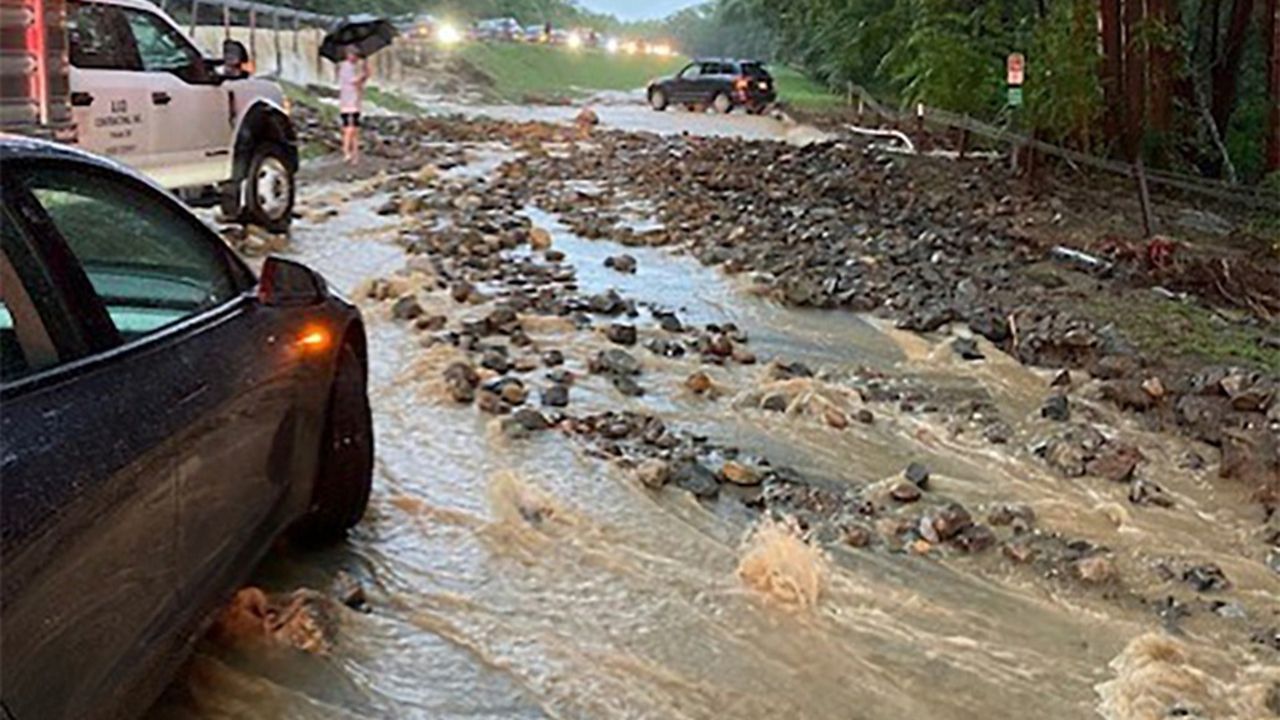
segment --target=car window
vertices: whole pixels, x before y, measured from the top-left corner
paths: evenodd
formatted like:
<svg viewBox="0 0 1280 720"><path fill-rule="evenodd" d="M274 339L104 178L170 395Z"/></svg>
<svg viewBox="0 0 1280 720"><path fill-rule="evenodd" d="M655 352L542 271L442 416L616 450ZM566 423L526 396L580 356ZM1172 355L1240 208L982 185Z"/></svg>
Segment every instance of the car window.
<svg viewBox="0 0 1280 720"><path fill-rule="evenodd" d="M140 188L102 176L53 167L39 169L28 174L27 185L79 261L122 338L129 341L220 304L238 295L243 285L214 238L193 219Z"/></svg>
<svg viewBox="0 0 1280 720"><path fill-rule="evenodd" d="M754 78L761 79L769 79L769 74L765 68L759 63L745 63L741 64L743 75Z"/></svg>
<svg viewBox="0 0 1280 720"><path fill-rule="evenodd" d="M711 76L720 74L720 63L709 62L702 64L701 73L704 76Z"/></svg>
<svg viewBox="0 0 1280 720"><path fill-rule="evenodd" d="M195 64L200 58L199 54L179 32L153 13L124 7L123 12L134 40L143 70L150 72L179 70L189 68Z"/></svg>
<svg viewBox="0 0 1280 720"><path fill-rule="evenodd" d="M140 66L128 28L119 8L95 3L72 2L68 6L68 29L70 62L75 67L83 69L138 70Z"/></svg>

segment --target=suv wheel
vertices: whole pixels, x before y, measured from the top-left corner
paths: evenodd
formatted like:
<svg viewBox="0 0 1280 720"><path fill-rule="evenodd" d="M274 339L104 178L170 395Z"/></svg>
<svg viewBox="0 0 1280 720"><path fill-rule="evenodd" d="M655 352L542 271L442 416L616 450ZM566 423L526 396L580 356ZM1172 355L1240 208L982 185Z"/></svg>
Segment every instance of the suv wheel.
<svg viewBox="0 0 1280 720"><path fill-rule="evenodd" d="M295 179L288 167L286 156L282 148L275 144L263 144L256 149L250 161L245 181L247 185L246 202L244 210L244 219L271 232L286 232L291 222L295 196Z"/></svg>
<svg viewBox="0 0 1280 720"><path fill-rule="evenodd" d="M298 532L305 540L318 541L338 539L364 516L371 490L374 453L374 442L371 413L366 391L365 372L353 346L344 344L339 353L337 366L328 404L317 472L312 491L311 510L299 523Z"/></svg>
<svg viewBox="0 0 1280 720"><path fill-rule="evenodd" d="M717 113L722 114L727 114L733 110L733 102L727 93L719 92L713 99L712 106Z"/></svg>
<svg viewBox="0 0 1280 720"><path fill-rule="evenodd" d="M649 99L652 108L657 111L664 111L668 105L668 101L665 92L660 88L654 88L650 93Z"/></svg>

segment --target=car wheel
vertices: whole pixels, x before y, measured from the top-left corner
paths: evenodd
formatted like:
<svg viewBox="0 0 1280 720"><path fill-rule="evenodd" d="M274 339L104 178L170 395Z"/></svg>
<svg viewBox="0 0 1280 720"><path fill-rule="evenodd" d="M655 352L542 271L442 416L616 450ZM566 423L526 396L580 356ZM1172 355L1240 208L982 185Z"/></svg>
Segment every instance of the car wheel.
<svg viewBox="0 0 1280 720"><path fill-rule="evenodd" d="M713 99L712 106L717 113L722 114L727 114L731 112L733 108L733 102L727 93L719 92Z"/></svg>
<svg viewBox="0 0 1280 720"><path fill-rule="evenodd" d="M668 104L666 93L660 88L654 88L650 93L649 99L652 108L656 111L663 111L667 108Z"/></svg>
<svg viewBox="0 0 1280 720"><path fill-rule="evenodd" d="M365 369L353 346L345 344L340 351L334 380L330 393L309 514L299 523L299 535L314 542L340 538L362 518L367 507L372 485L374 446L371 412L366 391Z"/></svg>
<svg viewBox="0 0 1280 720"><path fill-rule="evenodd" d="M272 232L287 232L292 219L296 188L294 175L289 169L284 149L273 143L260 145L251 158L245 180L247 184L246 203L244 210L244 220Z"/></svg>

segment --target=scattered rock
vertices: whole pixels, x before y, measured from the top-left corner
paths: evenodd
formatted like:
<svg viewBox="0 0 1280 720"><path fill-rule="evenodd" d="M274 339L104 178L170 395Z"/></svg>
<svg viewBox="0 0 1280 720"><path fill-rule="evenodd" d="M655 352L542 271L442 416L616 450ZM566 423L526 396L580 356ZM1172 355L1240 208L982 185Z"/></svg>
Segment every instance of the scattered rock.
<svg viewBox="0 0 1280 720"><path fill-rule="evenodd" d="M551 407L562 408L568 406L570 398L570 390L568 386L563 384L553 384L542 391L541 400L541 404L546 407Z"/></svg>
<svg viewBox="0 0 1280 720"><path fill-rule="evenodd" d="M854 417L858 422L864 425L872 425L874 422L874 414L869 409L861 408L856 411Z"/></svg>
<svg viewBox="0 0 1280 720"><path fill-rule="evenodd" d="M741 486L755 486L761 484L761 476L753 469L738 462L730 461L724 464L721 471L723 478L730 483Z"/></svg>
<svg viewBox="0 0 1280 720"><path fill-rule="evenodd" d="M392 307L392 315L394 319L407 321L415 319L422 315L424 311L416 298L411 295L407 295L398 299Z"/></svg>
<svg viewBox="0 0 1280 720"><path fill-rule="evenodd" d="M1143 453L1135 447L1121 444L1113 444L1107 446L1100 455L1087 461L1085 470L1088 474L1103 478L1116 483L1127 483L1133 478L1139 463L1144 459Z"/></svg>
<svg viewBox="0 0 1280 720"><path fill-rule="evenodd" d="M643 389L635 380L628 376L613 376L612 381L615 388L622 394L626 396L633 397L643 396L645 393Z"/></svg>
<svg viewBox="0 0 1280 720"><path fill-rule="evenodd" d="M612 290L606 292L591 296L588 301L588 305L591 311L598 314L609 315L617 315L623 313L626 309L626 303L616 291Z"/></svg>
<svg viewBox="0 0 1280 720"><path fill-rule="evenodd" d="M672 468L671 479L672 483L692 493L696 496L703 499L714 498L719 492L719 485L715 473L697 461L687 460L677 464Z"/></svg>
<svg viewBox="0 0 1280 720"><path fill-rule="evenodd" d="M848 427L849 423L849 418L845 413L834 407L826 407L823 412L824 419L829 426L836 429L844 429Z"/></svg>
<svg viewBox="0 0 1280 720"><path fill-rule="evenodd" d="M890 492L890 496L895 500L902 503L912 503L918 501L922 496L921 489L913 483L907 482L901 482L894 486Z"/></svg>
<svg viewBox="0 0 1280 720"><path fill-rule="evenodd" d="M532 249L536 251L548 251L552 245L552 235L546 230L539 227L535 227L530 230L529 237L529 242ZM555 261L559 260L552 260L548 255L548 260ZM562 253L559 259L563 259Z"/></svg>
<svg viewBox="0 0 1280 720"><path fill-rule="evenodd" d="M922 490L927 488L930 477L930 473L928 469L924 464L917 462L911 462L904 471L904 477L910 482Z"/></svg>
<svg viewBox="0 0 1280 720"><path fill-rule="evenodd" d="M605 267L609 268L621 273L628 274L635 274L637 267L637 262L635 258L627 253L621 255L608 257L604 262Z"/></svg>
<svg viewBox="0 0 1280 720"><path fill-rule="evenodd" d="M1076 561L1073 567L1078 578L1089 584L1104 584L1115 577L1115 570L1113 565L1107 557L1099 554L1086 557Z"/></svg>
<svg viewBox="0 0 1280 720"><path fill-rule="evenodd" d="M593 373L620 376L631 376L640 374L640 362L628 352L618 349L608 349L599 352L589 363L589 370Z"/></svg>
<svg viewBox="0 0 1280 720"><path fill-rule="evenodd" d="M1040 411L1041 416L1054 421L1065 422L1070 419L1070 409L1068 399L1066 395L1054 393L1047 398Z"/></svg>
<svg viewBox="0 0 1280 720"><path fill-rule="evenodd" d="M668 462L658 459L645 459L636 469L636 475L642 484L651 489L657 489L667 484L671 477L671 467Z"/></svg>
<svg viewBox="0 0 1280 720"><path fill-rule="evenodd" d="M511 419L516 422L526 430L530 432L539 432L545 430L550 427L550 423L544 415L536 410L531 408L519 408L512 413Z"/></svg>
<svg viewBox="0 0 1280 720"><path fill-rule="evenodd" d="M973 361L985 359L985 355L979 350L977 342L971 338L956 338L952 343L952 348L955 353L965 361Z"/></svg>
<svg viewBox="0 0 1280 720"><path fill-rule="evenodd" d="M1214 563L1192 566L1184 571L1182 577L1183 581L1191 585L1199 592L1206 592L1229 589L1230 583L1221 568Z"/></svg>
<svg viewBox="0 0 1280 720"><path fill-rule="evenodd" d="M687 377L684 384L687 389L696 394L704 394L713 389L714 385L712 380L706 372L702 371L696 371Z"/></svg>
<svg viewBox="0 0 1280 720"><path fill-rule="evenodd" d="M980 553L990 548L996 543L997 539L991 529L983 525L971 524L959 532L951 541L952 545L968 553Z"/></svg>
<svg viewBox="0 0 1280 720"><path fill-rule="evenodd" d="M542 361L543 365L549 368L553 367L557 367L563 364L565 360L564 354L560 350L551 349L542 354Z"/></svg>
<svg viewBox="0 0 1280 720"><path fill-rule="evenodd" d="M607 338L613 343L626 346L632 346L636 344L637 340L637 332L635 326L627 324L615 323L609 326L606 331Z"/></svg>

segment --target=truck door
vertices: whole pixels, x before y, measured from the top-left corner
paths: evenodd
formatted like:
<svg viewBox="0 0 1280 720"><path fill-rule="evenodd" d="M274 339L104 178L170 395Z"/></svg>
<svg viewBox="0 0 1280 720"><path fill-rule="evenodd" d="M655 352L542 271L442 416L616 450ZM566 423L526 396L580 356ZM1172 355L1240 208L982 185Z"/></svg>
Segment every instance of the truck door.
<svg viewBox="0 0 1280 720"><path fill-rule="evenodd" d="M145 169L155 165L150 139L153 121L150 102L146 88L137 81L139 65L126 21L118 7L88 2L71 2L68 6L71 105L79 145L89 151L113 157L126 164Z"/></svg>
<svg viewBox="0 0 1280 720"><path fill-rule="evenodd" d="M228 90L211 71L198 49L167 18L145 9L122 6L122 12L141 64L140 83L145 85L153 124L151 145L156 165L149 173L163 185L172 188L212 185L228 179L231 174L231 151L233 123Z"/></svg>

